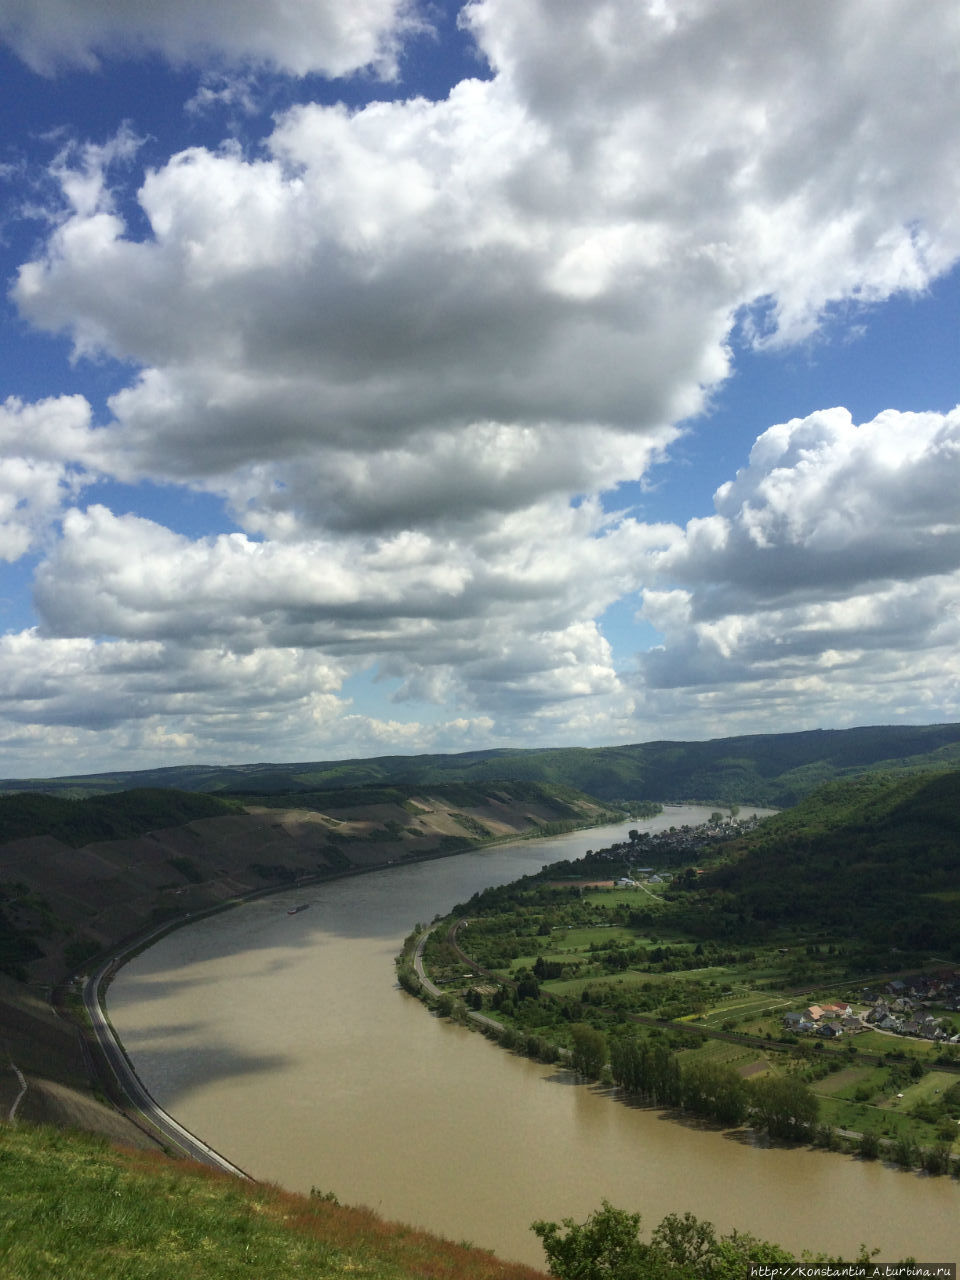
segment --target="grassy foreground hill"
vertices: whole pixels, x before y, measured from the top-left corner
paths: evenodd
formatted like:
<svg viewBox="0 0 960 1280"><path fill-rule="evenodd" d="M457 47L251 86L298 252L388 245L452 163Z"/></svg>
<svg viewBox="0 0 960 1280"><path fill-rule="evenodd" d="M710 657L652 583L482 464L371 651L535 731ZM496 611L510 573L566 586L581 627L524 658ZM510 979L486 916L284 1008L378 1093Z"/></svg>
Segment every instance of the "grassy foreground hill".
<svg viewBox="0 0 960 1280"><path fill-rule="evenodd" d="M0 1125L0 1275L23 1280L230 1280L240 1276L286 1280L504 1280L542 1280L542 1273L526 1266L502 1262L488 1252L383 1221L366 1209L344 1208L324 1196L301 1197L267 1185L249 1183L161 1155L119 1150L96 1138L55 1129Z"/></svg>
<svg viewBox="0 0 960 1280"><path fill-rule="evenodd" d="M39 791L75 797L138 787L176 788L201 792L290 795L333 789L406 784L418 786L459 783L482 786L494 781L528 782L567 786L605 800L632 798L661 801L703 800L730 804L742 802L781 807L793 804L822 782L876 770L897 773L960 766L960 724L919 726L880 726L733 737L701 742L663 741L612 747L477 751L451 755L398 756L292 764L200 765L44 779L0 779L0 791Z"/></svg>
<svg viewBox="0 0 960 1280"><path fill-rule="evenodd" d="M487 1250L383 1220L367 1209L341 1207L331 1193L291 1194L265 1184L246 1183L198 1166L144 1153L119 1150L93 1137L48 1129L25 1129L0 1126L0 1274L19 1280L267 1280L547 1280L546 1274L526 1265L502 1261ZM796 1259L777 1245L737 1231L720 1236L711 1223L688 1214L667 1214L646 1244L640 1236L641 1214L616 1209L606 1201L584 1224L537 1222L530 1227L543 1243L553 1276L607 1277L634 1280L689 1280L710 1275L717 1280L738 1280L750 1274L752 1265L789 1265ZM804 1253L804 1260L837 1263L841 1260ZM862 1246L856 1262L870 1261Z"/></svg>

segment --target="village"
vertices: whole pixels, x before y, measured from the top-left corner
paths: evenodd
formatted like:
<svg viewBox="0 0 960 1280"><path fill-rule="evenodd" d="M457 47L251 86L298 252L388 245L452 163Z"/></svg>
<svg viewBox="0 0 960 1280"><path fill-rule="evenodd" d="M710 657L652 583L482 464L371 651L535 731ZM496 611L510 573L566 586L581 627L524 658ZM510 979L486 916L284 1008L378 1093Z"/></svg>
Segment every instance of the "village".
<svg viewBox="0 0 960 1280"><path fill-rule="evenodd" d="M595 851L589 850L583 861L618 861L642 852L646 856L653 855L653 861L675 865L696 861L707 849L755 829L762 819L754 814L739 817L732 813L728 818L716 811L709 821L696 825L685 824L656 832L632 831L628 841L615 843L606 848Z"/></svg>
<svg viewBox="0 0 960 1280"><path fill-rule="evenodd" d="M960 1045L960 1034L945 1017L926 1012L929 1008L960 1012L960 975L950 969L931 974L923 974L888 982L881 993L868 987L862 991L859 1011L844 1001L811 1005L800 1011L790 1011L783 1016L784 1028L798 1034L811 1034L834 1040L845 1034L855 1034L867 1030L886 1032L895 1035Z"/></svg>

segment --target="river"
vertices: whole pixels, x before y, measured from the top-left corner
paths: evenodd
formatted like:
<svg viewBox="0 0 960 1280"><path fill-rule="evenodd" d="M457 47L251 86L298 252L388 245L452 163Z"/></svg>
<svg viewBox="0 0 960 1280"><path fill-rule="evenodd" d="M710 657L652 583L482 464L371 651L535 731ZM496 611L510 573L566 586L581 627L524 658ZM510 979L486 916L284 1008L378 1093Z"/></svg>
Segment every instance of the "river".
<svg viewBox="0 0 960 1280"><path fill-rule="evenodd" d="M690 1210L726 1231L737 1227L797 1250L804 1248L850 1254L864 1241L886 1261L910 1254L927 1262L960 1260L960 1190L957 1183L804 1149L760 1149L737 1137L671 1121L655 1111L627 1106L598 1088L573 1083L568 1073L508 1054L479 1035L434 1017L395 985L393 960L406 933L479 890L623 838L632 826L648 830L705 820L711 809L669 807L658 818L407 865L257 900L172 933L124 967L108 991L109 1015L143 1081L165 1110L253 1176L298 1191L333 1190L343 1203L367 1204L385 1216L493 1249L503 1257L543 1266L542 1251L528 1227L534 1219L584 1218L605 1199L641 1213L649 1230L668 1212ZM303 901L310 909L288 916L288 908Z"/></svg>

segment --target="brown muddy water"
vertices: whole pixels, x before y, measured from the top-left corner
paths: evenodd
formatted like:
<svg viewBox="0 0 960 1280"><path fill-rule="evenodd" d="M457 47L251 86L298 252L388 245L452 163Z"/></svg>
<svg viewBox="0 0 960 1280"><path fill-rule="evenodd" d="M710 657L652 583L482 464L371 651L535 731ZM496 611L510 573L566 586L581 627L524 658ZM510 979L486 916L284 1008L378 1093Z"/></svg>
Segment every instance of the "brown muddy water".
<svg viewBox="0 0 960 1280"><path fill-rule="evenodd" d="M805 1149L760 1149L741 1136L698 1129L625 1104L598 1088L574 1083L568 1072L511 1055L476 1034L437 1019L395 985L393 960L407 932L475 892L623 837L630 826L649 829L705 819L710 809L668 808L657 819L466 854L435 862L393 868L251 903L175 932L125 966L109 990L108 1012L143 1081L165 1109L251 1175L297 1191L332 1190L343 1203L367 1204L385 1216L492 1249L503 1257L543 1266L543 1255L529 1224L536 1219L585 1218L604 1199L641 1213L649 1230L668 1212L690 1210L726 1231L737 1228L785 1245L850 1255L864 1241L887 1261L910 1255L925 1261L960 1261L960 1188L957 1183ZM310 908L289 916L288 908L303 901Z"/></svg>

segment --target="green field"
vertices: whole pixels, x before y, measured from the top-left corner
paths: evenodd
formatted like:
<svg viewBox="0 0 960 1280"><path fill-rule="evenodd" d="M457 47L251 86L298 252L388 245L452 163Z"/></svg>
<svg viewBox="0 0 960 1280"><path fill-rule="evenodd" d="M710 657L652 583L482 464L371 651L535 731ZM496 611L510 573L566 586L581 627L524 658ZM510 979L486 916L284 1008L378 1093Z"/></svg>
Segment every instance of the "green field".
<svg viewBox="0 0 960 1280"><path fill-rule="evenodd" d="M929 1101L942 1094L957 1083L960 1078L955 1073L932 1070L927 1073L915 1084L906 1086L902 1091L902 1097L893 1098L889 1105L906 1112L920 1101Z"/></svg>
<svg viewBox="0 0 960 1280"><path fill-rule="evenodd" d="M585 890L581 900L586 904L607 909L619 906L631 907L638 905L649 906L661 903L661 895L667 885L663 885L640 888Z"/></svg>
<svg viewBox="0 0 960 1280"><path fill-rule="evenodd" d="M942 1036L950 1036L958 1016L949 1008L960 991L958 942L955 918L917 885L950 895L960 866L960 773L904 779L875 777L826 787L818 796L721 844L708 831L681 830L671 839L631 837L630 842L478 894L457 911L471 923L458 934L470 960L459 957L459 971L477 968L495 985L479 994L462 981L456 994L476 1011L490 1006L508 1029L508 1046L550 1062L565 1052L592 1078L602 1078L606 1046L608 1078L628 1089L687 1109L717 1104L714 1115L758 1116L764 1099L795 1094L804 1132L820 1145L836 1145L829 1128L905 1140L896 1160L934 1171L946 1143L957 1151L960 1075L946 1069L960 1060L956 1044L847 1027L838 1038L796 1032L783 1023L785 1013L843 1002L864 1011L868 986L905 1014L940 1016ZM637 863L669 869L670 879L656 898L635 889L582 889L577 884L627 875ZM890 945L888 921L895 917L897 927L923 933L929 916L941 933L933 953ZM835 911L806 906L806 882L815 882ZM920 850L926 850L922 881L916 871ZM455 978L458 966L448 955L446 972ZM903 967L889 973L893 956Z"/></svg>

